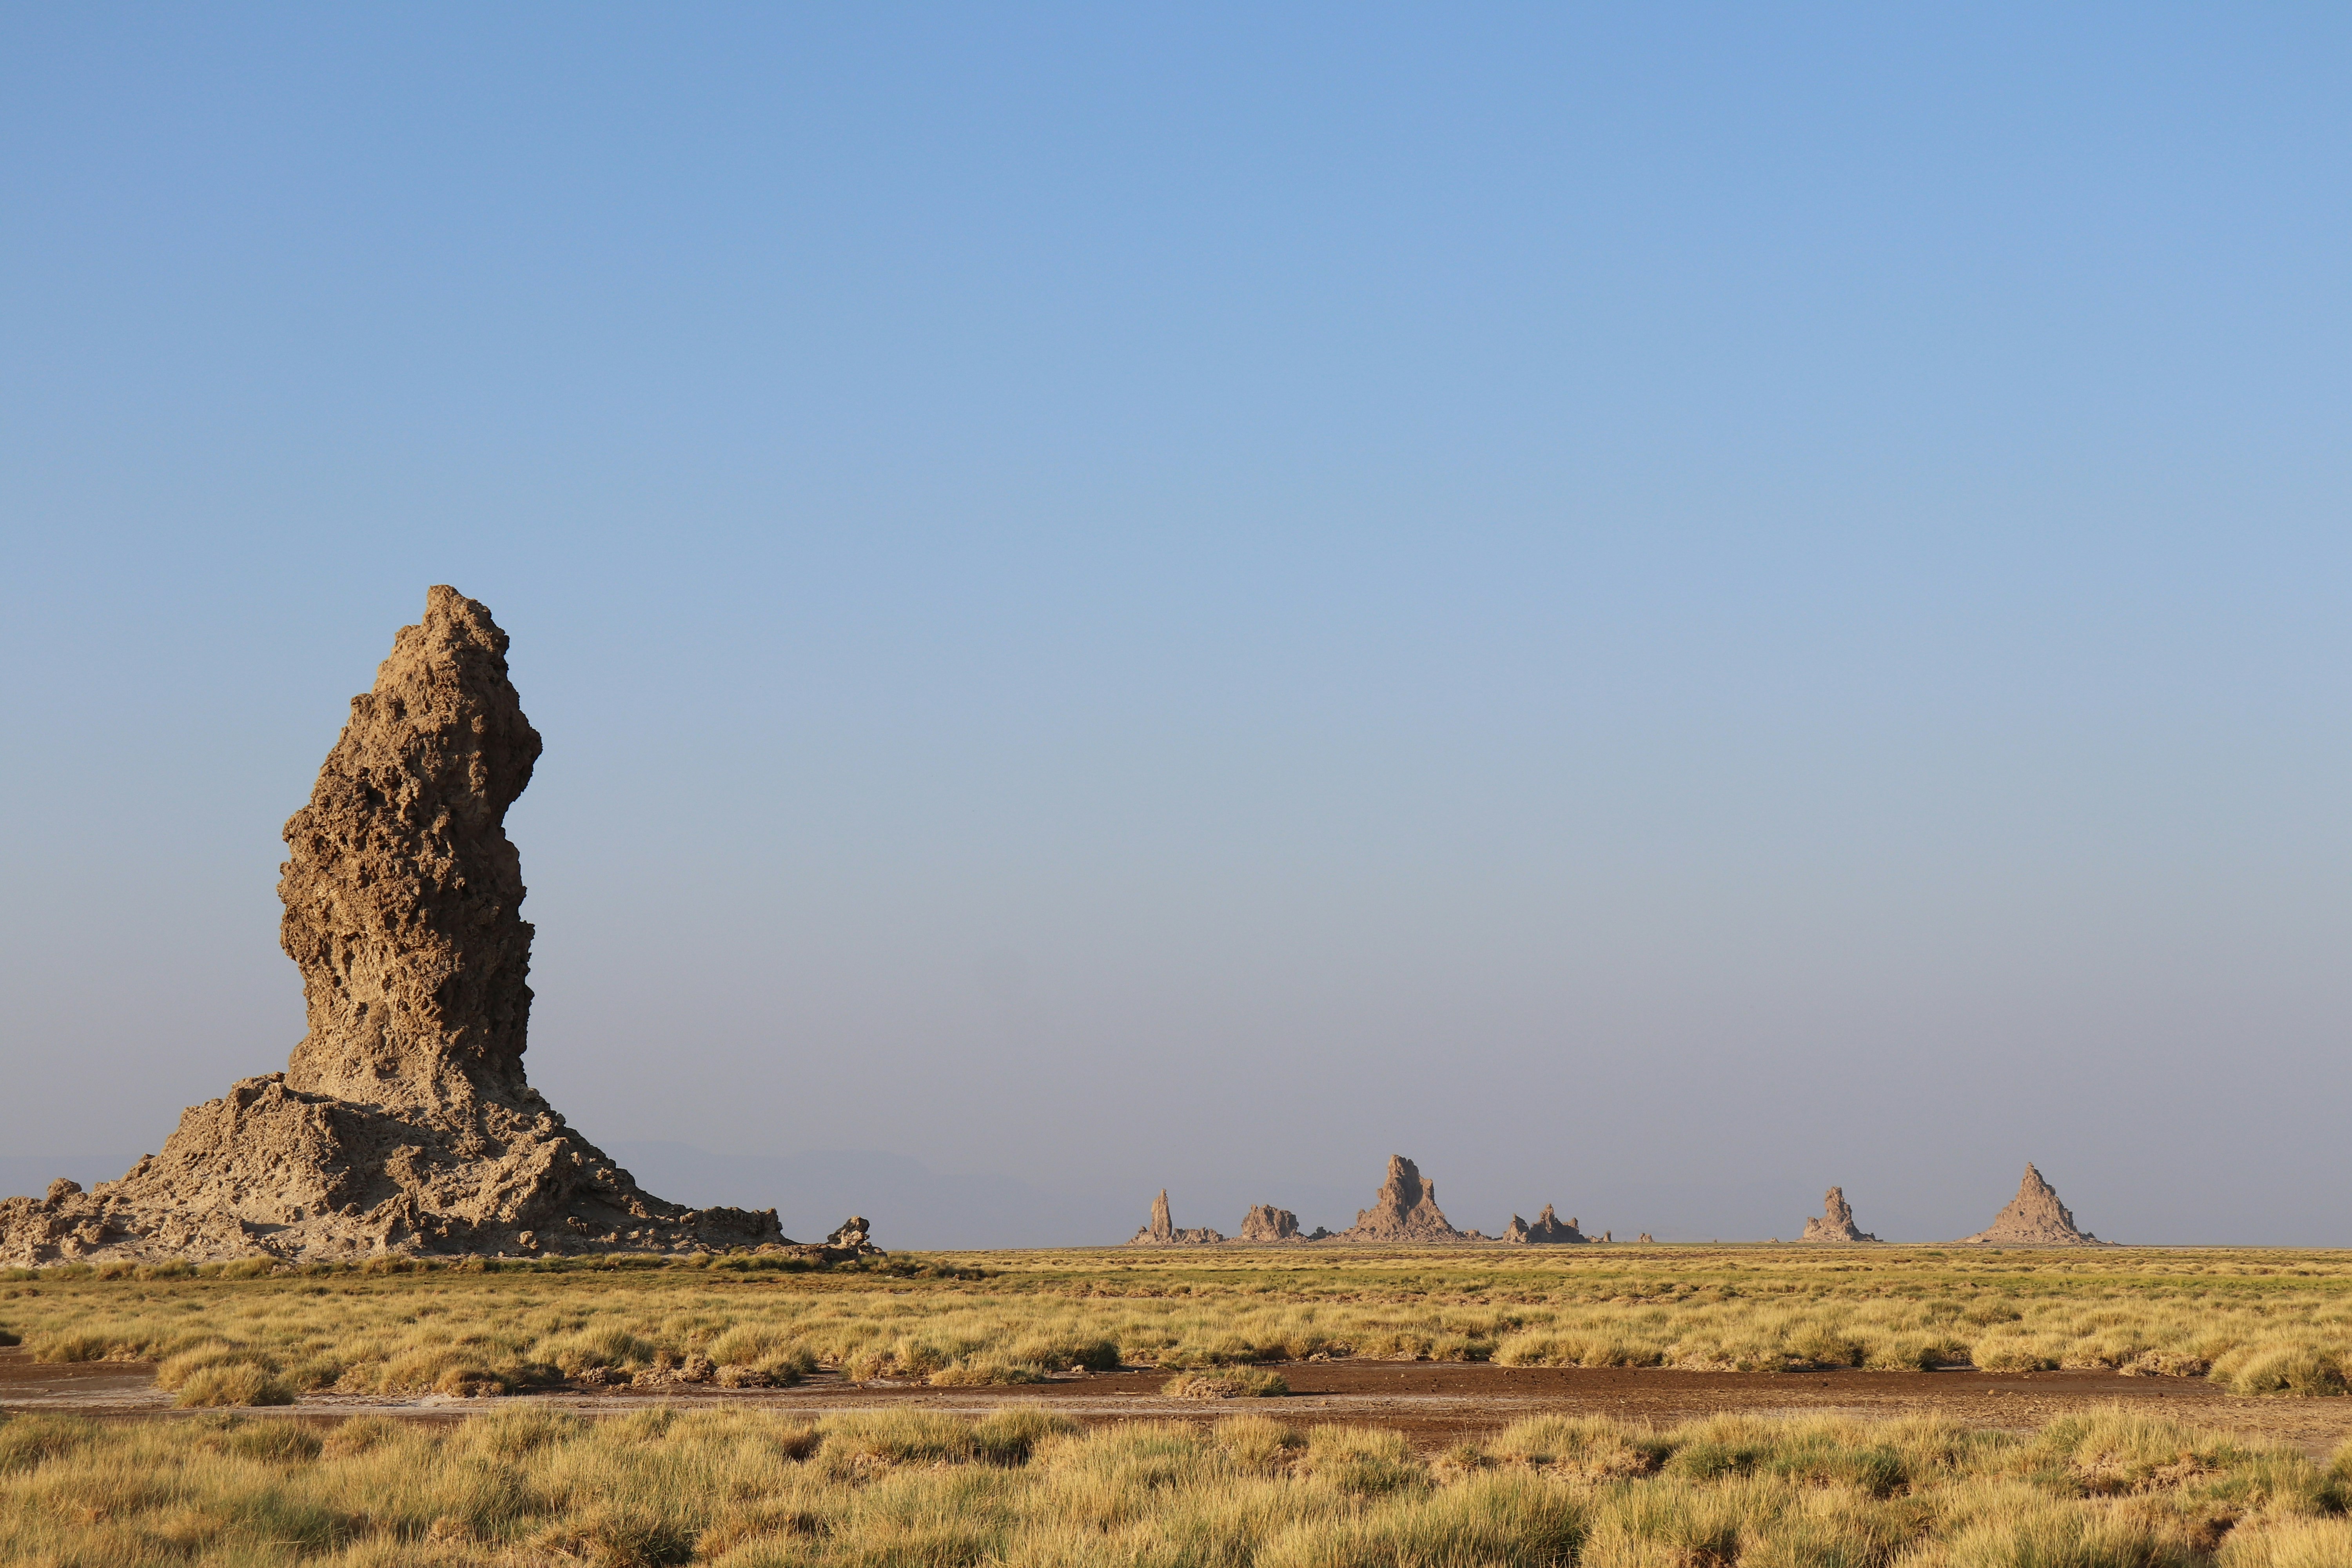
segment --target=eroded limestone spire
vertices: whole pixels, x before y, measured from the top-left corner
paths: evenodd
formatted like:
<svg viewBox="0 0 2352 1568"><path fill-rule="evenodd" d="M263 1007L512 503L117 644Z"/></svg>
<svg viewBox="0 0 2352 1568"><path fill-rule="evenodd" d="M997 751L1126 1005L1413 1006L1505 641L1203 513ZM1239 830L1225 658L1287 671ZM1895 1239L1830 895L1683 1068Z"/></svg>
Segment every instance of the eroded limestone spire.
<svg viewBox="0 0 2352 1568"><path fill-rule="evenodd" d="M1807 1219L1801 1239L1806 1242L1839 1243L1876 1242L1874 1235L1862 1232L1854 1221L1852 1206L1843 1196L1842 1187L1832 1185L1826 1192L1823 1215Z"/></svg>
<svg viewBox="0 0 2352 1568"><path fill-rule="evenodd" d="M1151 1221L1130 1239L1129 1246L1202 1245L1221 1243L1227 1239L1221 1234L1208 1227L1179 1228L1173 1226L1167 1193L1163 1187L1152 1204Z"/></svg>
<svg viewBox="0 0 2352 1568"><path fill-rule="evenodd" d="M528 783L541 746L507 676L507 639L480 604L436 585L421 623L400 630L371 690L358 698L306 805L287 824L281 942L302 973L310 1026L286 1072L240 1080L225 1096L189 1108L161 1150L90 1193L61 1181L42 1199L0 1199L0 1263L25 1264L91 1258L344 1259L385 1252L542 1256L599 1251L672 1252L786 1246L773 1209L689 1208L656 1197L548 1107L524 1079L531 927L520 917L524 884L502 817ZM798 1249L812 1261L870 1256L866 1222L854 1218L826 1245Z"/></svg>
<svg viewBox="0 0 2352 1568"><path fill-rule="evenodd" d="M1990 1228L1966 1238L1965 1242L2032 1246L2097 1245L2096 1236L2077 1227L2073 1215L2052 1186L2031 1162L2027 1164L2017 1195L1999 1213Z"/></svg>
<svg viewBox="0 0 2352 1568"><path fill-rule="evenodd" d="M525 891L517 851L503 829L504 814L528 784L541 747L507 671L508 639L484 606L443 584L430 588L423 622L400 629L370 691L358 696L310 796L283 830L291 855L281 869L281 945L302 973L309 1029L289 1059L289 1088L392 1109L444 1106L481 1094L509 1100L529 1093L522 1067L531 994L527 980L532 928L519 913Z"/></svg>
<svg viewBox="0 0 2352 1568"><path fill-rule="evenodd" d="M1355 1225L1339 1236L1342 1240L1367 1242L1453 1242L1470 1238L1452 1226L1437 1205L1433 1184L1423 1177L1413 1161L1401 1155L1392 1155L1373 1207L1359 1212Z"/></svg>

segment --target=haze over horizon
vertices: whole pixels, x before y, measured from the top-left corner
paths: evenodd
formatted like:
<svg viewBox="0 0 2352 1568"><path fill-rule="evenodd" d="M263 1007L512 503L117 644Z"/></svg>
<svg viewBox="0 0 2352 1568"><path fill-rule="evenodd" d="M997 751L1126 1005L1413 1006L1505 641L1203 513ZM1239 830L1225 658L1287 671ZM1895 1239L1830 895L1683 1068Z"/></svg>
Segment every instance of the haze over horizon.
<svg viewBox="0 0 2352 1568"><path fill-rule="evenodd" d="M2086 1226L2114 1240L2352 1245L2340 1110L2352 1091L2347 706L2352 19L2333 12L1415 12L1398 8L649 13L523 6L375 13L92 6L0 16L0 548L18 595L1 628L0 1184L158 1148L183 1107L283 1065L303 1026L299 977L277 947L278 834L397 629L446 581L492 608L545 756L510 817L536 925L531 1079L577 1127L683 1199L814 1205L819 1153L908 1204L948 1177L936 1214L868 1209L882 1246L1124 1240L1165 1185L1180 1223L1233 1230L1254 1201L1337 1228L1370 1200L1390 1152L1416 1158L1455 1224L1491 1231L1549 1203L1623 1237L1791 1237L1832 1183L1890 1240L1979 1230L2035 1161Z"/></svg>

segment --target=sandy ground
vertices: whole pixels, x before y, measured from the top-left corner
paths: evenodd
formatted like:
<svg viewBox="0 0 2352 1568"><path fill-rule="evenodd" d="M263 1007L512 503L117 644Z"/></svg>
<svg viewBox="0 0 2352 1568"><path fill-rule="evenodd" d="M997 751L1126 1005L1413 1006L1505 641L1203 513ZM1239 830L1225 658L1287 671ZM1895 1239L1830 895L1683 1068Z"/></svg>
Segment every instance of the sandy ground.
<svg viewBox="0 0 2352 1568"><path fill-rule="evenodd" d="M434 1394L413 1397L307 1395L295 1405L255 1414L327 1420L365 1412L432 1421L520 1405L607 1414L653 1405L748 1407L801 1415L904 1405L971 1415L1013 1405L1037 1404L1087 1424L1139 1419L1211 1420L1248 1410L1295 1422L1338 1421L1401 1429L1425 1449L1485 1436L1524 1417L1543 1414L1597 1415L1663 1424L1726 1412L1886 1417L1934 1412L1978 1426L2031 1429L2065 1413L2116 1402L2188 1422L2293 1443L2321 1458L2352 1438L2352 1399L2245 1398L2204 1381L2069 1372L1994 1374L1968 1371L1742 1373L1638 1369L1517 1368L1475 1363L1339 1362L1282 1365L1293 1394L1283 1399L1191 1402L1160 1397L1165 1373L1081 1373L1026 1386L961 1388L852 1382L824 1373L793 1389L730 1391L694 1384L547 1391L485 1403ZM131 1417L177 1415L145 1363L41 1365L21 1349L0 1351L0 1409Z"/></svg>

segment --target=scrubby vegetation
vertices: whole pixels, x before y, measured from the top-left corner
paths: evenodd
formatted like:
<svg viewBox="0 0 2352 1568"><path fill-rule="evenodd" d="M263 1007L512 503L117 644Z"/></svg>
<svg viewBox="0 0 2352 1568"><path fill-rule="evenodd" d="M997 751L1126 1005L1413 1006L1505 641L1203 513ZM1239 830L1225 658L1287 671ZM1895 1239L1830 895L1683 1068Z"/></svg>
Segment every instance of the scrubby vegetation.
<svg viewBox="0 0 2352 1568"><path fill-rule="evenodd" d="M1659 1431L1595 1420L1537 1419L1433 1458L1388 1431L1238 1417L1206 1426L1136 1423L1084 1433L1034 1410L969 1420L909 1410L838 1415L814 1423L741 1411L644 1412L600 1422L520 1407L444 1426L361 1417L330 1427L236 1415L124 1424L24 1415L0 1423L0 1561L62 1564L503 1564L950 1565L1223 1564L1242 1568L1468 1568L1475 1564L1713 1565L1717 1568L2315 1568L2352 1562L2352 1455L2327 1468L2304 1456L2115 1412L2061 1420L2035 1436L1971 1430L1929 1419L1874 1424L1724 1418Z"/></svg>
<svg viewBox="0 0 2352 1568"><path fill-rule="evenodd" d="M1290 1394L1288 1382L1278 1373L1251 1367L1204 1372L1181 1373L1162 1385L1161 1394L1171 1398L1210 1400L1248 1397L1278 1397Z"/></svg>
<svg viewBox="0 0 2352 1568"><path fill-rule="evenodd" d="M1020 1384L1076 1368L1151 1365L1171 1373L1318 1356L1760 1370L1794 1366L2074 1368L2213 1378L2237 1393L2340 1396L2352 1363L2352 1257L2334 1253L2199 1250L2013 1251L1930 1248L1622 1247L1347 1251L1287 1247L1077 1251L911 1258L835 1271L780 1271L758 1258L623 1259L554 1265L421 1265L388 1258L360 1268L61 1268L0 1278L0 1340L16 1334L42 1360L150 1359L189 1403L273 1398L287 1391L498 1393L560 1381L790 1384L819 1368L948 1384Z"/></svg>

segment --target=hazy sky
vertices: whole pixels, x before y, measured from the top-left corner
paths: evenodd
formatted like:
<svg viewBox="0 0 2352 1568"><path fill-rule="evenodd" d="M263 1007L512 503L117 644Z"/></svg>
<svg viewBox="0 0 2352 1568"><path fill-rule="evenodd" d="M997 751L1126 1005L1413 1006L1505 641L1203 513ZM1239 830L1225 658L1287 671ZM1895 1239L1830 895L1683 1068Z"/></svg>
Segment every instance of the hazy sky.
<svg viewBox="0 0 2352 1568"><path fill-rule="evenodd" d="M1396 1151L1417 1157L1456 1223L1492 1230L1548 1203L1623 1237L1790 1236L1834 1182L1883 1236L1939 1239L1983 1226L2034 1159L2089 1226L2116 1239L2350 1243L2352 699L2352 21L2340 7L16 7L0 16L0 1155L121 1163L162 1143L181 1107L282 1065L302 1026L298 975L277 948L278 833L397 628L446 581L493 607L546 755L512 816L537 929L531 1075L592 1138L722 1155L710 1170L939 1172L954 1202L869 1206L884 1243L1121 1238L1166 1184L1180 1224L1233 1227L1255 1200L1342 1226Z"/></svg>

